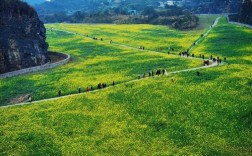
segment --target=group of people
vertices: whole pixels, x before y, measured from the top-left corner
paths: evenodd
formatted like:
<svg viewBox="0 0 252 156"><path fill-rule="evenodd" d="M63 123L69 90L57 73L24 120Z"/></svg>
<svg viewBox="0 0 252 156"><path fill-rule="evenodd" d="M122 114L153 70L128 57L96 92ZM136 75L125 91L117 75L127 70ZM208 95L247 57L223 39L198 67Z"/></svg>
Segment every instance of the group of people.
<svg viewBox="0 0 252 156"><path fill-rule="evenodd" d="M93 40L98 40L98 38L97 37L93 37Z"/></svg>
<svg viewBox="0 0 252 156"><path fill-rule="evenodd" d="M98 90L99 89L107 88L107 84L105 83L99 83L97 86Z"/></svg>
<svg viewBox="0 0 252 156"><path fill-rule="evenodd" d="M221 57L213 58L212 54L210 57L210 60L213 60L213 62L217 62L217 64L221 64L222 63L222 59L219 58ZM224 59L225 63L227 60L227 58L225 56Z"/></svg>
<svg viewBox="0 0 252 156"><path fill-rule="evenodd" d="M163 70L159 69L156 71L156 75L159 75L157 76L162 75L167 75L168 74L166 69L161 69Z"/></svg>
<svg viewBox="0 0 252 156"><path fill-rule="evenodd" d="M213 60L214 64L216 61L219 65L220 64L222 63L222 59L219 58L221 57L213 58L212 54L209 59L212 60ZM184 52L180 52L179 54L180 56L189 57L190 55L188 51L188 50ZM203 59L204 60L205 59L205 55L203 54L204 55L200 54L199 53L199 57ZM210 63L210 62L206 60L206 61L203 62L204 65L209 65ZM224 59L225 63L227 59L226 58L225 56ZM193 54L190 56L195 57L195 55ZM169 55L169 52L168 53Z"/></svg>
<svg viewBox="0 0 252 156"><path fill-rule="evenodd" d="M97 85L97 89L100 89L107 88L107 84L105 83L100 83ZM94 90L94 88L92 85L89 89L89 87L86 88L85 92L89 92ZM27 99L27 101L31 103L32 101L32 97L30 94ZM58 97L61 97L62 96L62 92L60 89L58 92ZM78 89L78 93L81 93L82 91L80 87ZM112 84L112 86L115 86L115 81L113 81Z"/></svg>
<svg viewBox="0 0 252 156"><path fill-rule="evenodd" d="M206 66L210 65L210 61L208 60L204 60L203 63L204 66Z"/></svg>
<svg viewBox="0 0 252 156"><path fill-rule="evenodd" d="M146 48L143 46L139 46L140 51L141 50L144 50Z"/></svg>
<svg viewBox="0 0 252 156"><path fill-rule="evenodd" d="M189 57L189 52L187 51L183 52L180 52L179 54L180 56Z"/></svg>
<svg viewBox="0 0 252 156"><path fill-rule="evenodd" d="M202 55L200 54L199 56L200 58L205 59L205 55L204 54Z"/></svg>
<svg viewBox="0 0 252 156"><path fill-rule="evenodd" d="M107 84L105 83L100 83L97 85L97 89L102 89L107 88ZM90 87L86 87L85 92L89 92L94 90L94 87L92 86ZM58 97L62 96L62 93L60 89L58 92ZM78 89L78 93L81 93L82 91L80 87ZM115 86L115 81L113 81L112 84L112 86ZM30 99L29 101L31 101Z"/></svg>
<svg viewBox="0 0 252 156"><path fill-rule="evenodd" d="M87 92L95 90L94 89L92 85L90 88L88 86L85 91ZM78 93L81 93L82 92L80 86L78 89Z"/></svg>
<svg viewBox="0 0 252 156"><path fill-rule="evenodd" d="M218 56L217 58L213 58L213 62L217 62L217 64L221 64L222 62L222 58L221 60Z"/></svg>
<svg viewBox="0 0 252 156"><path fill-rule="evenodd" d="M97 37L93 37L93 40L98 40L98 38ZM101 41L103 41L103 38L100 38Z"/></svg>
<svg viewBox="0 0 252 156"><path fill-rule="evenodd" d="M160 69L155 70L157 71L149 71L148 76L150 77L154 77L155 75L159 76L160 75L168 75L167 70L165 69L160 70L162 69ZM145 78L146 77L146 73L142 73L144 74L138 76L138 79Z"/></svg>

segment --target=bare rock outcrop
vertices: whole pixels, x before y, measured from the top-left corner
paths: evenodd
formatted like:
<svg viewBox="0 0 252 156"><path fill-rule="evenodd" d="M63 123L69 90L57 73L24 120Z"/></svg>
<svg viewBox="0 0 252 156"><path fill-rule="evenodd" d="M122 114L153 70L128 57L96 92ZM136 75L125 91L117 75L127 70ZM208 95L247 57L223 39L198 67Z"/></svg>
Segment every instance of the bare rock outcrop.
<svg viewBox="0 0 252 156"><path fill-rule="evenodd" d="M18 0L0 0L0 62L0 73L4 73L21 69L41 65L47 63L50 59L47 52L48 48L48 44L46 42L46 30L43 24L39 19L37 14L35 10L27 4Z"/></svg>

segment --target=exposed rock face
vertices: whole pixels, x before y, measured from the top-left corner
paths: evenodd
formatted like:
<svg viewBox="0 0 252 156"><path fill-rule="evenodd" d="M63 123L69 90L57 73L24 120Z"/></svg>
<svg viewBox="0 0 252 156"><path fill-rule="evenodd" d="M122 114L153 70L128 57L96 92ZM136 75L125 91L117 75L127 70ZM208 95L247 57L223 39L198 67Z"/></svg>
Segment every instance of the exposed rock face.
<svg viewBox="0 0 252 156"><path fill-rule="evenodd" d="M39 19L35 10L25 3L18 0L0 0L0 73L3 73L30 67L44 64L49 61L49 57L47 51L49 45L45 42L46 38L46 32L45 28L43 24Z"/></svg>

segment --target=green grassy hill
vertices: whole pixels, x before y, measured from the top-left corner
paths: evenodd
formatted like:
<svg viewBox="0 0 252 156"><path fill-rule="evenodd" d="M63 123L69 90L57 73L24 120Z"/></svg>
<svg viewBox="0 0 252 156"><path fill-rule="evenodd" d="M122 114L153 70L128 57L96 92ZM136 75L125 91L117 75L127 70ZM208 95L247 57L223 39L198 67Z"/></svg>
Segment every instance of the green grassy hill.
<svg viewBox="0 0 252 156"><path fill-rule="evenodd" d="M194 71L171 75L145 79L129 83L122 84L105 90L36 103L32 105L20 106L0 109L0 155L126 155L247 155L251 155L252 151L252 115L252 109L251 105L252 97L252 60L251 53L252 47L251 36L252 30L242 27L231 25L223 18L204 41L192 52L196 54L215 55L228 58L228 65L201 70L198 77ZM124 60L131 56L130 61L136 62L134 67L141 66L147 69L154 66L148 66L150 62L141 64L143 60L153 59L158 62L162 59L170 56L145 52L113 47L102 42L96 42L73 35L54 31L49 33L49 41L52 49L67 52L73 54L73 60L70 64L55 70L18 77L11 79L1 80L1 84L14 82L19 79L20 85L23 79L38 82L42 79L48 82L55 81L59 84L76 84L75 79L89 80L88 75L78 79L77 73L82 74L82 69L88 69L86 64L106 62L97 69L107 70L111 64L106 61L114 60L114 56L119 57L117 61ZM173 59L183 62L177 68L188 66L193 66L198 63L178 58ZM110 77L103 80L108 80L119 77L118 70L108 70ZM94 70L88 70L90 77L102 76L104 73ZM113 69L119 65L125 72L133 67L125 67L124 63L114 63ZM143 71L138 68L129 77ZM89 50L88 45L93 46L96 50ZM46 89L49 93L52 88ZM92 62L94 55L96 59ZM74 75L65 76L71 73ZM59 75L60 78L53 78ZM53 82L51 87L55 87Z"/></svg>
<svg viewBox="0 0 252 156"><path fill-rule="evenodd" d="M207 30L208 30L210 26L213 22L218 16L218 15L214 16L199 16L200 20L199 25L196 29L188 31L179 31L166 26L144 25L146 24L138 25L122 25L100 24L95 24L97 25L89 24L51 24L47 25L48 30L54 29L68 31L84 35L89 35L89 37L96 37L103 38L107 43L111 40L116 43L120 43L126 45L134 47L145 46L145 49L158 51L167 53L173 47L174 51L178 53L184 51L192 45L200 36L202 34Z"/></svg>
<svg viewBox="0 0 252 156"><path fill-rule="evenodd" d="M57 24L47 25L47 41L50 45L50 50L53 51L63 52L71 55L72 59L70 63L59 68L44 71L6 79L0 79L1 88L0 89L0 105L15 103L27 95L32 94L34 100L38 100L50 98L58 96L58 91L61 90L63 95L77 93L79 86L83 92L87 88L92 86L96 88L98 83L106 83L110 85L114 81L120 83L135 79L140 75L159 68L165 68L169 71L174 71L201 66L202 61L194 60L188 60L175 56L167 55L168 51L178 54L178 52L186 50L193 42L199 38L202 33L208 29L215 17L207 17L203 16L201 22L206 24L193 31L182 31L174 30L164 26L142 25L107 25ZM118 43L138 48L141 44L148 50L154 50L166 53L164 54L132 49L127 47L122 47L108 43L112 39L114 43ZM82 36L87 34L91 37L95 36L99 38L103 38L103 41L96 41ZM65 32L69 30L72 34ZM175 51L170 51L171 47Z"/></svg>
<svg viewBox="0 0 252 156"><path fill-rule="evenodd" d="M140 75L159 68L165 68L169 71L175 71L194 67L201 66L202 61L194 60L189 60L183 59L178 56L173 56L165 54L152 53L145 51L134 50L127 48L119 47L115 45L111 45L107 42L95 41L76 35L72 35L62 32L49 32L49 36L48 40L51 46L51 50L63 52L71 54L72 58L70 63L59 68L48 70L34 74L30 74L11 78L4 79L0 79L1 85L0 103L4 104L14 100L11 99L17 97L27 94L32 94L35 100L56 97L60 89L62 91L63 95L76 93L80 86L84 91L86 87L96 87L98 83L104 83L111 84L114 80L116 83L120 83L135 79Z"/></svg>

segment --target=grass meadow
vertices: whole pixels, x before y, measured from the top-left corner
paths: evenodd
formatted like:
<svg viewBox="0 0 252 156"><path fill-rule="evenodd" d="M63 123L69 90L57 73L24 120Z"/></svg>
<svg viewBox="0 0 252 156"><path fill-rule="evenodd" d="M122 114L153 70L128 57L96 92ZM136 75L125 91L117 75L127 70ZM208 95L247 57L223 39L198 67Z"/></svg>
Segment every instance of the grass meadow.
<svg viewBox="0 0 252 156"><path fill-rule="evenodd" d="M2 105L11 102L13 98L28 94L32 94L35 101L36 100L50 98L58 96L58 91L61 90L63 95L73 94L78 92L78 88L81 87L83 91L88 87L96 87L98 83L105 83L110 84L114 81L120 83L136 79L140 75L147 73L151 70L166 68L169 71L175 71L194 67L201 66L202 61L185 59L175 56L159 53L153 53L145 51L135 50L120 47L101 42L95 42L87 38L84 38L80 36L57 31L49 32L48 33L48 41L50 44L50 50L63 52L71 55L72 59L70 63L59 68L47 70L42 72L29 74L0 80L1 85L0 96L0 102Z"/></svg>
<svg viewBox="0 0 252 156"><path fill-rule="evenodd" d="M42 72L28 74L11 78L4 79L0 79L0 105L5 105L15 103L21 98L31 94L34 100L38 100L56 97L58 96L58 92L60 89L63 95L67 95L77 93L79 87L84 91L92 86L95 88L98 83L106 83L110 86L113 81L120 83L136 79L138 76L153 70L166 68L169 71L174 71L201 66L203 62L196 60L188 60L181 58L164 54L153 53L140 50L135 50L118 46L113 44L109 44L110 38L115 38L114 42L137 47L140 43L146 45L153 46L153 48L146 48L152 50L163 51L171 44L184 49L193 43L211 24L215 17L201 16L202 22L198 29L191 31L181 31L170 29L164 26L142 25L111 25L61 24L53 24L47 25L47 41L50 45L50 50L70 54L72 58L70 63L59 68L47 70ZM79 35L88 32L92 36L96 36L102 34L104 41L96 41ZM51 28L55 28L73 32L72 34L66 32L51 30Z"/></svg>
<svg viewBox="0 0 252 156"><path fill-rule="evenodd" d="M32 105L20 106L0 109L0 155L184 155L228 155L232 156L243 155L251 155L252 151L252 108L251 104L252 98L252 59L251 55L252 45L252 30L242 27L228 24L223 17L218 26L214 28L206 39L196 48L192 52L196 54L215 55L222 57L227 57L228 65L201 70L198 77L195 71L144 79L139 81L121 84L105 90L53 100L36 103ZM95 42L60 32L48 32L48 39L52 50L72 53L73 59L68 65L49 71L21 76L11 79L1 80L1 84L19 79L19 85L24 78L36 79L37 84L42 79L46 83L51 81L68 85L78 84L78 74L83 74L80 79L89 80L88 76L107 79L117 78L120 73L121 68L126 71L130 69L129 79L134 77L143 70L155 67L161 67L160 59L169 60L162 65L172 66L168 63L173 60L180 65L168 70L197 65L197 63L163 54L157 54L141 51L135 51L113 47L102 42ZM135 62L134 66L129 67L125 64ZM103 77L109 71L110 78ZM54 82L47 91L55 87ZM105 73L99 72L100 67ZM156 61L144 62L151 59ZM116 63L108 64L112 60ZM91 67L96 70L87 70ZM80 44L77 49L75 44ZM93 46L94 50L87 46ZM123 72L123 80L126 80ZM89 68L87 64L92 64ZM109 69L110 65L114 67Z"/></svg>
<svg viewBox="0 0 252 156"><path fill-rule="evenodd" d="M206 31L207 31L214 21L218 16L203 16L199 16L200 21L198 28L193 30L187 31L181 31L170 28L168 30L166 26L148 25L144 24L140 25L127 25L95 24L97 25L91 24L59 24L47 25L48 31L55 29L73 32L90 37L97 37L98 39L102 38L107 44L111 39L115 43L119 43L124 45L131 46L137 48L140 46L144 46L146 50L151 50L163 52L167 53L168 51L172 53L178 53L187 49Z"/></svg>

